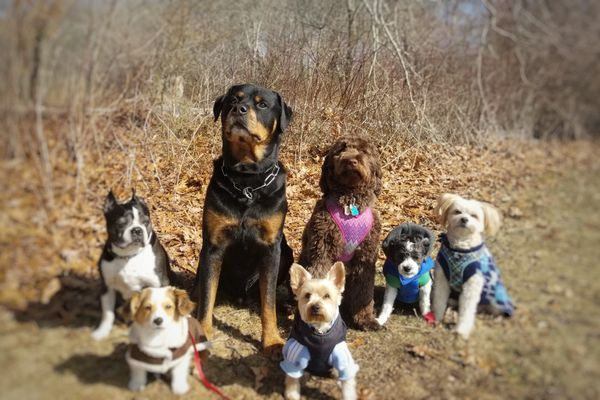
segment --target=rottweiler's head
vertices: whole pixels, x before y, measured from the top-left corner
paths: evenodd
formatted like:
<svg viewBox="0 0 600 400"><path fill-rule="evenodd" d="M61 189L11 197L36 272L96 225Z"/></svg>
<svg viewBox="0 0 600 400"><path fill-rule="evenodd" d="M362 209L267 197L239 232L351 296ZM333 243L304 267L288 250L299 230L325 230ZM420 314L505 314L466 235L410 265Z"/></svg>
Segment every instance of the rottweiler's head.
<svg viewBox="0 0 600 400"><path fill-rule="evenodd" d="M250 84L243 84L230 87L227 93L216 99L213 109L215 121L221 116L224 157L232 157L232 162L245 164L258 163L267 158L277 158L277 151L281 133L285 130L292 118L292 110L284 101L279 93L262 87Z"/></svg>

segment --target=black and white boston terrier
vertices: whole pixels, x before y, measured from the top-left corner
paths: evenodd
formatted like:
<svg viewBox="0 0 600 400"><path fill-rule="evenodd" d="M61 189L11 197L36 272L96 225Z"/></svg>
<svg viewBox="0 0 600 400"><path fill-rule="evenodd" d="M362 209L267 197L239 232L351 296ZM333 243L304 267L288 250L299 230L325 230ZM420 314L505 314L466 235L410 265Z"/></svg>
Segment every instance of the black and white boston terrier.
<svg viewBox="0 0 600 400"><path fill-rule="evenodd" d="M98 264L105 291L101 297L102 317L100 325L92 334L94 339L99 340L108 336L113 325L117 291L126 300L139 291L146 287L161 287L169 285L172 275L167 254L157 237L150 220L149 210L145 202L140 198L136 196L134 191L130 200L119 204L111 190L106 197L103 209L107 227L108 236Z"/></svg>

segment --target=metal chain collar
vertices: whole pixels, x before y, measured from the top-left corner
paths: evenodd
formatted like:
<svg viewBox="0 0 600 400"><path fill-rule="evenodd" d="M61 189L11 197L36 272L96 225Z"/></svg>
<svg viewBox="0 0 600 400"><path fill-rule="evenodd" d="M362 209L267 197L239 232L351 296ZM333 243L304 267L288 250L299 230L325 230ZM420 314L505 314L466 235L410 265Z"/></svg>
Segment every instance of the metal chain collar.
<svg viewBox="0 0 600 400"><path fill-rule="evenodd" d="M272 171L265 179L262 185L258 187L254 188L248 186L248 187L241 188L235 183L233 179L226 174L224 167L224 161L221 166L221 170L223 175L232 183L233 187L244 194L247 199L252 200L253 198L253 193L271 184L277 176L280 170L280 168L277 163L270 168L265 172Z"/></svg>

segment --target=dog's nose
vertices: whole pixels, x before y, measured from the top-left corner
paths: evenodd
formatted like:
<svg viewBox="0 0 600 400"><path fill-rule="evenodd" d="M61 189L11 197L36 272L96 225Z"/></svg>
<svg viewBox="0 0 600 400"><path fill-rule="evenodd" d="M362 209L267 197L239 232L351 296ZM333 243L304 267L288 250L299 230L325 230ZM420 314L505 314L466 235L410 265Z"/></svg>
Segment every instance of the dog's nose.
<svg viewBox="0 0 600 400"><path fill-rule="evenodd" d="M311 306L311 312L315 314L319 313L321 309L321 306L319 304L315 304Z"/></svg>
<svg viewBox="0 0 600 400"><path fill-rule="evenodd" d="M468 218L466 217L462 217L461 216L460 221L463 225L467 224L468 220Z"/></svg>
<svg viewBox="0 0 600 400"><path fill-rule="evenodd" d="M350 166L355 167L358 165L358 160L354 158L350 158L345 160L345 163Z"/></svg>
<svg viewBox="0 0 600 400"><path fill-rule="evenodd" d="M131 235L134 236L142 236L143 232L143 230L139 227L135 227L131 229Z"/></svg>
<svg viewBox="0 0 600 400"><path fill-rule="evenodd" d="M155 325L159 326L163 323L163 319L162 317L158 317L154 319L153 322Z"/></svg>
<svg viewBox="0 0 600 400"><path fill-rule="evenodd" d="M411 268L410 266L403 266L403 271L406 272L410 272Z"/></svg>
<svg viewBox="0 0 600 400"><path fill-rule="evenodd" d="M236 104L235 106L234 104L233 110L234 114L243 115L247 113L248 112L248 108L246 105L240 104Z"/></svg>

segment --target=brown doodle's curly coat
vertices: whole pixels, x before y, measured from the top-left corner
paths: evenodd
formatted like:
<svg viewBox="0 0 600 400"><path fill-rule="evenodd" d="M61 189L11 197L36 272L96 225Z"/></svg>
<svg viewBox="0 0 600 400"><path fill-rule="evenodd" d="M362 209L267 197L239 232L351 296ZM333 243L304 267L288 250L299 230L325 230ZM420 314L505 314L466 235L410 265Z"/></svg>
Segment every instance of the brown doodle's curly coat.
<svg viewBox="0 0 600 400"><path fill-rule="evenodd" d="M373 227L362 243L357 247L351 260L345 264L346 270L346 287L341 307L342 316L349 325L360 329L371 330L380 329L379 324L375 320L373 308L373 297L375 270L375 262L377 258L381 225L378 212L374 208L376 197L381 191L381 168L377 148L364 138L352 136L346 136L337 140L330 149L323 163L320 184L323 195L317 202L311 217L304 230L302 241L302 249L299 262L309 270L315 277L324 277L331 266L343 252L344 242L341 232L329 213L325 204L328 198L334 198L340 206L356 204L361 212L370 206L373 213Z"/></svg>

